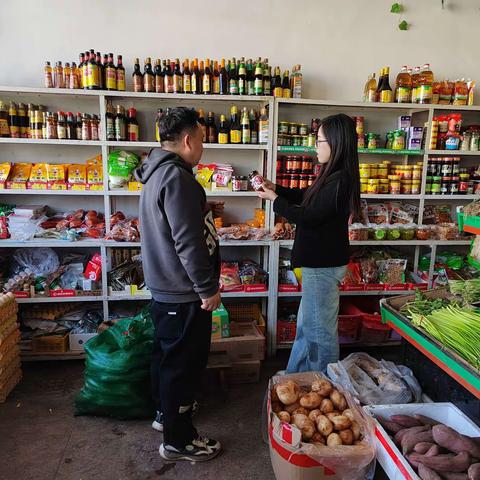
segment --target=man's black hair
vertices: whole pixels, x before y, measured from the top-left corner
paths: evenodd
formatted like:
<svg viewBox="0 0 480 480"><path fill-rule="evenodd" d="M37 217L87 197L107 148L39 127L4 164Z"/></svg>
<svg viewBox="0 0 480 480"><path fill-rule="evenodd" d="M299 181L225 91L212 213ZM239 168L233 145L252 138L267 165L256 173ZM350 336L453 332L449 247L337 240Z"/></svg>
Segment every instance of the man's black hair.
<svg viewBox="0 0 480 480"><path fill-rule="evenodd" d="M176 107L169 110L168 114L163 114L159 121L159 135L162 142L165 141L176 142L180 140L183 133L193 130L198 127L198 114L193 108L181 107Z"/></svg>

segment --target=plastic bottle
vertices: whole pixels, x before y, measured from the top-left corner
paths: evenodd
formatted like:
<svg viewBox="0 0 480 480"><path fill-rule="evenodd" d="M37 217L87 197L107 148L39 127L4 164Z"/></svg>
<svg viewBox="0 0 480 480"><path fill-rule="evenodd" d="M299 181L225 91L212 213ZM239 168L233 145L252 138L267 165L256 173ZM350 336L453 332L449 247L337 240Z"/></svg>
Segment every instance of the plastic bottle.
<svg viewBox="0 0 480 480"><path fill-rule="evenodd" d="M412 103L418 103L419 83L420 71L420 67L418 66L414 68L414 72L411 76L412 84Z"/></svg>
<svg viewBox="0 0 480 480"><path fill-rule="evenodd" d="M410 103L412 94L412 80L410 75L408 72L408 66L403 66L396 79L395 92L395 103Z"/></svg>
<svg viewBox="0 0 480 480"><path fill-rule="evenodd" d="M433 95L433 85L434 77L429 64L425 64L420 75L419 80L418 103L424 104L428 104L432 103Z"/></svg>
<svg viewBox="0 0 480 480"><path fill-rule="evenodd" d="M301 98L302 96L303 80L303 75L301 71L301 66L302 65L298 64L294 67L295 69L293 74L292 72L292 97L295 98Z"/></svg>

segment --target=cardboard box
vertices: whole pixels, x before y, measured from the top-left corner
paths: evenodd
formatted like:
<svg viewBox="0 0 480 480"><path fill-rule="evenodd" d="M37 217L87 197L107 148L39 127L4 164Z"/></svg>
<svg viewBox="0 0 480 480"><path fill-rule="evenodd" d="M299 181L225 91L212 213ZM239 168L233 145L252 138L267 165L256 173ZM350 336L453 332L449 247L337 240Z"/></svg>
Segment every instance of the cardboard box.
<svg viewBox="0 0 480 480"><path fill-rule="evenodd" d="M449 426L453 428L458 432L465 435L477 437L480 436L480 428L462 412L455 406L451 403L426 403L422 404L411 404L367 406L363 409L372 416L379 416L388 419L391 415L400 414L408 415L419 414L425 415ZM377 459L390 480L419 480L420 479L403 456L382 426L375 419L375 431L377 451Z"/></svg>
<svg viewBox="0 0 480 480"><path fill-rule="evenodd" d="M408 140L407 149L410 150L420 150L421 148L421 144L422 140L413 138Z"/></svg>
<svg viewBox="0 0 480 480"><path fill-rule="evenodd" d="M84 351L84 346L86 342L97 335L96 333L92 333L90 334L69 334L69 347L71 351Z"/></svg>
<svg viewBox="0 0 480 480"><path fill-rule="evenodd" d="M217 339L226 338L230 336L230 329L229 314L222 303L219 308L212 313L212 334L211 339Z"/></svg>
<svg viewBox="0 0 480 480"><path fill-rule="evenodd" d="M411 126L411 116L399 116L398 119L398 129L405 130L409 131L408 130Z"/></svg>
<svg viewBox="0 0 480 480"><path fill-rule="evenodd" d="M242 323L230 322L230 337L213 340L211 346L211 351L216 353L221 352L225 352L231 362L259 361L265 359L265 337L258 329L254 323Z"/></svg>
<svg viewBox="0 0 480 480"><path fill-rule="evenodd" d="M228 379L231 384L238 384L255 383L260 380L260 375L261 361L248 361L246 362L236 362L232 363L231 367L228 371Z"/></svg>

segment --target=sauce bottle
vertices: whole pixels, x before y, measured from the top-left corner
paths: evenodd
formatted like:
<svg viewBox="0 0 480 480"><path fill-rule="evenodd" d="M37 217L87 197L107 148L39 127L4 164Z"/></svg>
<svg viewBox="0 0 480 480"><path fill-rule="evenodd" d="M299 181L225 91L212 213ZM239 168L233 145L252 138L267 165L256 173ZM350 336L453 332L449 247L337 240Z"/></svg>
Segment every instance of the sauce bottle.
<svg viewBox="0 0 480 480"><path fill-rule="evenodd" d="M392 102L393 93L389 83L389 67L385 67L384 70L384 76L380 92L380 102L384 103L388 103Z"/></svg>
<svg viewBox="0 0 480 480"><path fill-rule="evenodd" d="M86 114L85 113L82 117L81 140L86 141L90 141L91 139L91 132L90 115Z"/></svg>
<svg viewBox="0 0 480 480"><path fill-rule="evenodd" d="M282 85L282 94L283 98L291 98L291 94L290 81L289 72L287 69L284 73Z"/></svg>
<svg viewBox="0 0 480 480"><path fill-rule="evenodd" d="M10 102L8 119L10 136L12 138L20 138L20 126L19 119L15 102Z"/></svg>
<svg viewBox="0 0 480 480"><path fill-rule="evenodd" d="M72 140L77 138L76 135L76 131L74 119L72 111L67 113L66 128L66 133L67 139Z"/></svg>
<svg viewBox="0 0 480 480"><path fill-rule="evenodd" d="M0 137L6 138L10 137L10 131L8 123L8 113L4 103L0 100Z"/></svg>
<svg viewBox="0 0 480 480"><path fill-rule="evenodd" d="M154 74L152 68L151 62L151 58L149 56L145 61L144 67L143 82L143 90L146 92L154 92Z"/></svg>
<svg viewBox="0 0 480 480"><path fill-rule="evenodd" d="M379 102L380 100L380 93L384 79L384 74L385 70L386 69L382 68L379 73L379 79L375 95L375 102Z"/></svg>
<svg viewBox="0 0 480 480"><path fill-rule="evenodd" d="M115 125L115 141L125 141L127 137L127 127L124 107L118 104L116 108Z"/></svg>
<svg viewBox="0 0 480 480"><path fill-rule="evenodd" d="M127 132L128 141L138 141L139 139L139 127L138 122L136 118L136 109L131 107L128 111Z"/></svg>
<svg viewBox="0 0 480 480"><path fill-rule="evenodd" d="M90 125L91 123L91 140L99 141L99 120L97 115L93 114L91 120Z"/></svg>
<svg viewBox="0 0 480 480"><path fill-rule="evenodd" d="M102 58L100 52L97 52L96 55L97 75L97 85L98 89L104 89L104 74L104 68L102 62Z"/></svg>
<svg viewBox="0 0 480 480"><path fill-rule="evenodd" d="M104 53L103 59L102 70L102 88L106 90L107 90L107 67L109 64L109 55L105 54ZM113 54L111 54L112 56L112 65L113 63ZM115 73L115 84L116 82L116 71Z"/></svg>
<svg viewBox="0 0 480 480"><path fill-rule="evenodd" d="M173 93L183 93L183 74L180 67L180 62L178 58L176 58L175 65L173 73Z"/></svg>
<svg viewBox="0 0 480 480"><path fill-rule="evenodd" d="M428 104L432 103L433 95L433 83L434 77L429 64L425 64L420 75L419 80L418 103L424 104Z"/></svg>
<svg viewBox="0 0 480 480"><path fill-rule="evenodd" d="M107 90L113 90L113 91L117 90L117 70L115 67L113 60L113 53L109 53L107 63L105 67L105 86Z"/></svg>
<svg viewBox="0 0 480 480"><path fill-rule="evenodd" d="M76 123L75 121L76 129L76 138L77 140L81 140L82 138L82 122L83 124L82 114L79 112L77 112L76 115Z"/></svg>
<svg viewBox="0 0 480 480"><path fill-rule="evenodd" d="M92 48L90 51L90 58L88 64L88 79L87 88L91 90L98 90L100 85L99 78L99 67L97 63L95 53Z"/></svg>
<svg viewBox="0 0 480 480"><path fill-rule="evenodd" d="M125 76L125 68L123 67L122 56L123 55L118 55L117 59L116 78L117 90L120 91L125 91L126 87Z"/></svg>
<svg viewBox="0 0 480 480"><path fill-rule="evenodd" d="M243 57L240 62L239 68L238 71L238 94L241 95L245 95L247 91L247 73L246 68Z"/></svg>
<svg viewBox="0 0 480 480"><path fill-rule="evenodd" d="M247 109L245 106L242 111L241 124L241 139L243 144L249 144L251 140L251 136L250 123Z"/></svg>
<svg viewBox="0 0 480 480"><path fill-rule="evenodd" d="M173 73L170 60L168 59L165 66L164 71L164 87L165 93L173 93L174 89L173 80Z"/></svg>
<svg viewBox="0 0 480 480"><path fill-rule="evenodd" d="M410 75L408 72L408 66L402 66L402 68L398 75L397 74L395 89L395 103L411 103L412 89L412 80Z"/></svg>
<svg viewBox="0 0 480 480"><path fill-rule="evenodd" d="M65 63L64 72L64 88L70 89L70 83L71 73L72 71L69 62L67 62Z"/></svg>
<svg viewBox="0 0 480 480"><path fill-rule="evenodd" d="M412 103L419 103L419 87L420 67L418 66L414 68L414 72L411 76L412 84Z"/></svg>
<svg viewBox="0 0 480 480"><path fill-rule="evenodd" d="M217 132L216 126L215 123L214 113L209 111L206 124L207 130L207 139L208 143L218 143Z"/></svg>
<svg viewBox="0 0 480 480"><path fill-rule="evenodd" d="M164 81L160 59L155 60L154 76L155 75L154 81L155 91L157 93L163 93L164 91Z"/></svg>
<svg viewBox="0 0 480 480"><path fill-rule="evenodd" d="M183 75L183 93L189 94L192 93L191 74L190 68L189 65L189 60L188 58L184 60Z"/></svg>
<svg viewBox="0 0 480 480"><path fill-rule="evenodd" d="M297 64L295 68L295 73L293 74L292 72L292 97L295 98L301 98L302 96L303 80L303 76L301 70L301 65Z"/></svg>
<svg viewBox="0 0 480 480"><path fill-rule="evenodd" d="M369 75L368 79L365 85L364 92L364 101L372 103L372 102L376 102L376 98L377 82L376 83L375 73L371 73L373 74Z"/></svg>
<svg viewBox="0 0 480 480"><path fill-rule="evenodd" d="M246 66L247 72L247 94L250 95L255 95L255 77L253 65L251 60L250 58L247 62Z"/></svg>
<svg viewBox="0 0 480 480"><path fill-rule="evenodd" d="M160 120L163 115L164 114L162 109L160 107L157 112L157 116L156 118L155 125L156 141L159 142L161 141L159 129L159 124Z"/></svg>
<svg viewBox="0 0 480 480"><path fill-rule="evenodd" d="M80 53L79 56L78 74L79 76L79 88L84 88L83 79L83 69L85 61L85 57L83 53Z"/></svg>
<svg viewBox="0 0 480 480"><path fill-rule="evenodd" d="M255 70L255 74L254 91L255 95L263 95L263 70L262 66L260 62L257 62Z"/></svg>
<svg viewBox="0 0 480 480"><path fill-rule="evenodd" d="M90 58L90 52L86 51L84 56L84 60L81 73L82 73L82 84L84 89L88 89L88 82L89 68L88 66Z"/></svg>
<svg viewBox="0 0 480 480"><path fill-rule="evenodd" d="M267 113L266 108L262 108L260 111L259 126L259 143L262 144L266 144L268 143L269 133L269 119Z"/></svg>
<svg viewBox="0 0 480 480"><path fill-rule="evenodd" d="M274 75L272 83L273 93L274 97L282 97L283 95L283 91L281 77L280 69L279 67L275 67Z"/></svg>
<svg viewBox="0 0 480 480"><path fill-rule="evenodd" d="M61 112L58 112L57 131L57 138L60 139L67 139L67 132L65 116L64 112L59 111Z"/></svg>
<svg viewBox="0 0 480 480"><path fill-rule="evenodd" d="M220 118L220 126L218 136L218 143L221 144L228 144L229 142L229 130L227 124L225 115L221 115Z"/></svg>
<svg viewBox="0 0 480 480"><path fill-rule="evenodd" d="M54 86L52 74L52 69L51 65L49 61L47 61L44 68L44 84L45 88L53 88Z"/></svg>
<svg viewBox="0 0 480 480"><path fill-rule="evenodd" d="M238 114L238 110L236 106L232 106L231 109L230 135L230 143L235 144L240 144L242 140L242 134L239 116Z"/></svg>
<svg viewBox="0 0 480 480"><path fill-rule="evenodd" d="M207 58L205 62L205 69L203 73L202 82L202 93L207 94L211 94L212 84L212 75L210 67L210 59Z"/></svg>
<svg viewBox="0 0 480 480"><path fill-rule="evenodd" d="M263 85L264 95L268 96L272 95L271 80L271 67L268 66L266 61L265 66L263 74Z"/></svg>
<svg viewBox="0 0 480 480"><path fill-rule="evenodd" d="M199 115L198 122L202 128L203 138L203 143L206 143L207 141L207 132L205 118L204 110L203 109L199 109L198 112L198 117Z"/></svg>
<svg viewBox="0 0 480 480"><path fill-rule="evenodd" d="M63 88L65 87L63 74L63 70L62 61L57 61L54 70L54 76L53 83L56 88Z"/></svg>
<svg viewBox="0 0 480 480"><path fill-rule="evenodd" d="M19 103L18 108L18 113L20 128L20 138L28 138L28 132L29 124L28 126L29 121L25 104L21 103Z"/></svg>
<svg viewBox="0 0 480 480"><path fill-rule="evenodd" d="M193 62L193 68L191 68L191 90L193 94L199 94L201 91L201 84L200 73L198 67L198 60L196 57Z"/></svg>
<svg viewBox="0 0 480 480"><path fill-rule="evenodd" d="M213 94L219 94L220 92L220 75L218 67L218 62L216 59L214 62L213 74L212 91Z"/></svg>
<svg viewBox="0 0 480 480"><path fill-rule="evenodd" d="M143 75L141 72L140 68L139 59L137 58L136 57L135 61L133 74L132 75L134 91L137 92L143 92L144 85L143 80ZM117 105L117 109L118 111L118 107Z"/></svg>
<svg viewBox="0 0 480 480"><path fill-rule="evenodd" d="M250 133L250 143L253 144L257 144L258 142L258 124L256 112L252 109L251 108L249 113Z"/></svg>
<svg viewBox="0 0 480 480"><path fill-rule="evenodd" d="M115 141L115 118L113 106L111 102L108 102L106 106L106 120L105 124L106 132L106 140L109 141Z"/></svg>
<svg viewBox="0 0 480 480"><path fill-rule="evenodd" d="M239 77L237 73L234 60L231 64L229 61L229 91L230 95L238 95L239 93Z"/></svg>
<svg viewBox="0 0 480 480"><path fill-rule="evenodd" d="M229 93L228 90L228 76L225 64L225 59L223 58L222 57L220 65L219 78L219 92L217 92L221 95L226 95Z"/></svg>
<svg viewBox="0 0 480 480"><path fill-rule="evenodd" d="M78 89L80 88L79 79L79 73L78 68L75 62L72 62L71 72L69 85L68 88L73 89Z"/></svg>

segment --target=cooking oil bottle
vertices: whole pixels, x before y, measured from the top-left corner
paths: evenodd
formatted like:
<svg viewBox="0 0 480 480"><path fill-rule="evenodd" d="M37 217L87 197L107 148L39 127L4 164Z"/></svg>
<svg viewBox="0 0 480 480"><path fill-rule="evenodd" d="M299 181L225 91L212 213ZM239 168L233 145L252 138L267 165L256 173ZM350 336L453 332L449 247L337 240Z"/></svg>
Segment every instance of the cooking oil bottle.
<svg viewBox="0 0 480 480"><path fill-rule="evenodd" d="M412 94L412 80L410 75L408 72L408 66L403 66L396 79L395 92L395 103L410 103Z"/></svg>

